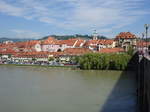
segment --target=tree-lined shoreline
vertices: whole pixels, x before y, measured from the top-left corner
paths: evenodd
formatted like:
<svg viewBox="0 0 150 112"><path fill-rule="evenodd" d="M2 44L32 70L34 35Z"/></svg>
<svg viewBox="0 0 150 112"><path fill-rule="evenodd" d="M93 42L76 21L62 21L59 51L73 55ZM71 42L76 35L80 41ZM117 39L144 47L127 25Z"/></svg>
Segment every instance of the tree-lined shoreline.
<svg viewBox="0 0 150 112"><path fill-rule="evenodd" d="M76 57L76 59L75 59L78 64L80 65L80 69L89 70L93 69L94 70L125 70L132 56L128 55L127 53L115 54L106 54L102 53L104 54L94 53L89 53L87 54L86 54L80 57Z"/></svg>

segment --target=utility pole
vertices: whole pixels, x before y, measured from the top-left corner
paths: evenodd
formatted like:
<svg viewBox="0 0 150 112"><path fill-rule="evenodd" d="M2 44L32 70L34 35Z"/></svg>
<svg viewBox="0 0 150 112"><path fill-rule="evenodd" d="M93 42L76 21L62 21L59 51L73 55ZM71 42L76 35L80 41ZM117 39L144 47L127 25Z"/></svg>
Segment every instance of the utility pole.
<svg viewBox="0 0 150 112"><path fill-rule="evenodd" d="M146 56L147 54L148 48L147 50L148 46L147 44L148 42L148 30L150 25L149 24L145 24L144 27L145 27L145 31L146 41Z"/></svg>

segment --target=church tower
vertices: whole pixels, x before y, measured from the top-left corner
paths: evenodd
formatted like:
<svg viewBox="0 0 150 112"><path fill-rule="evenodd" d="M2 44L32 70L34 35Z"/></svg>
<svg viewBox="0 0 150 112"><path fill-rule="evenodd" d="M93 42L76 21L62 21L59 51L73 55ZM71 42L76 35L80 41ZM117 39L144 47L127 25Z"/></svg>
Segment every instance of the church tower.
<svg viewBox="0 0 150 112"><path fill-rule="evenodd" d="M96 30L94 30L93 36L93 40L97 40L98 38L98 34Z"/></svg>

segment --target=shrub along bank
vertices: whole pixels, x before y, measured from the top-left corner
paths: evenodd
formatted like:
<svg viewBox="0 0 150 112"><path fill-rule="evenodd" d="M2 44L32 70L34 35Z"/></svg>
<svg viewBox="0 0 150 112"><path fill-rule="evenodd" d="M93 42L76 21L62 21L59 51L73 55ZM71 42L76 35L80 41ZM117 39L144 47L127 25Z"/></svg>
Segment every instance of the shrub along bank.
<svg viewBox="0 0 150 112"><path fill-rule="evenodd" d="M81 69L85 69L90 70L90 69L99 70L125 70L126 66L127 67L129 60L130 62L131 56L125 53L119 54L106 54L92 53L88 53L90 54L86 54L80 57L78 57L75 59L77 63L79 63Z"/></svg>

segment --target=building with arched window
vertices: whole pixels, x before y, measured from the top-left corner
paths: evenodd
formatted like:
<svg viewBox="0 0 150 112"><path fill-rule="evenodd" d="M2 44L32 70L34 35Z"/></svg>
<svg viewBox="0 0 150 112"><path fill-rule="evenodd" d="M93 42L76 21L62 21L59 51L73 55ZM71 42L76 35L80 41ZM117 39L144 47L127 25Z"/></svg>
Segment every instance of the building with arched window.
<svg viewBox="0 0 150 112"><path fill-rule="evenodd" d="M116 47L120 47L125 48L123 49L127 51L129 47L130 46L134 47L132 48L136 47L137 41L137 37L133 34L129 32L122 32L118 34L115 39L116 43Z"/></svg>

